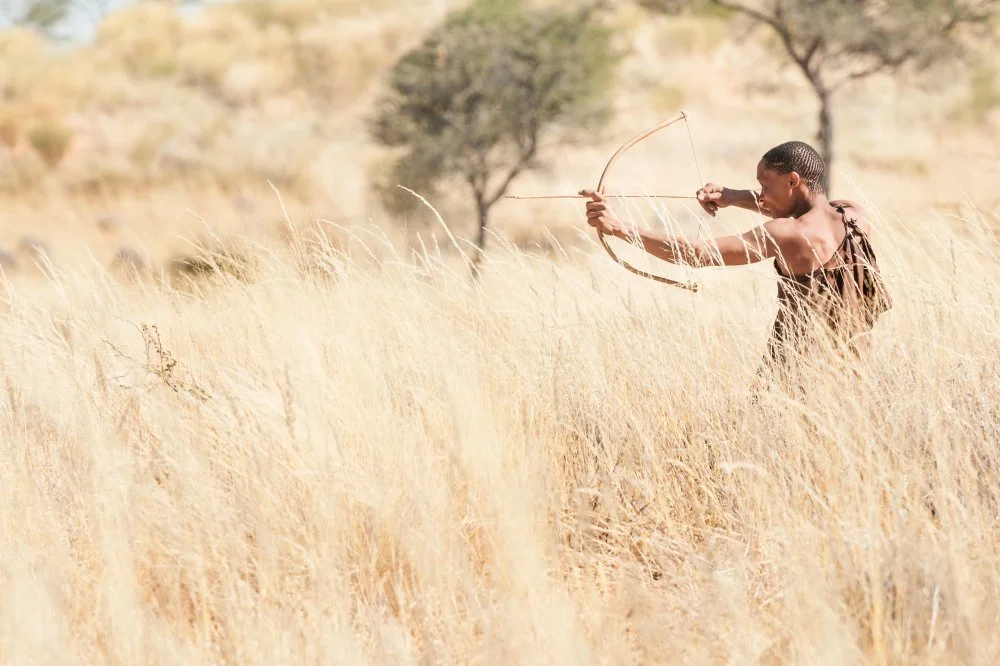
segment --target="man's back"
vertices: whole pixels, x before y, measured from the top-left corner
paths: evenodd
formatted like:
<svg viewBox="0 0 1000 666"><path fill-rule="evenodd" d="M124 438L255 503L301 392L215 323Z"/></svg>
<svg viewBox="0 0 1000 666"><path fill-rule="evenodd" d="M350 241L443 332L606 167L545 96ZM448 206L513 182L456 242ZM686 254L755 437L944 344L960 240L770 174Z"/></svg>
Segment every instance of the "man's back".
<svg viewBox="0 0 1000 666"><path fill-rule="evenodd" d="M827 329L856 348L863 343L879 315L891 307L891 301L878 270L875 254L868 239L869 223L862 217L863 209L848 201L834 201L830 207L814 208L798 218L778 220L775 243L787 255L775 257L780 278L778 286L779 309L769 344L771 359L783 362L791 348L803 349L813 346L808 332L811 321L817 316Z"/></svg>
<svg viewBox="0 0 1000 666"><path fill-rule="evenodd" d="M804 275L829 265L835 258L849 230L843 217L853 220L863 233L868 234L870 230L866 212L858 204L848 201L831 201L829 206L818 206L797 218L786 218L773 220L767 226L777 250L776 265L779 271L788 275ZM838 207L845 211L844 216L839 212Z"/></svg>

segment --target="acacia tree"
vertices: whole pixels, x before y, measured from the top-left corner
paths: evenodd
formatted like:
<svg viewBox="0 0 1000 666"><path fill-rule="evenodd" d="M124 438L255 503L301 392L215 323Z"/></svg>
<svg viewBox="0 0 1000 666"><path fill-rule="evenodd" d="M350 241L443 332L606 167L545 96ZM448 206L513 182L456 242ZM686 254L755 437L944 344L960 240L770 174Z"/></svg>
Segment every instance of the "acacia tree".
<svg viewBox="0 0 1000 666"><path fill-rule="evenodd" d="M48 31L61 22L68 16L72 8L72 0L6 0L0 7L0 27L13 25L30 26L44 31Z"/></svg>
<svg viewBox="0 0 1000 666"><path fill-rule="evenodd" d="M988 26L1000 10L1000 0L639 0L645 7L670 13L700 7L715 7L741 15L771 30L778 37L785 54L807 80L819 104L817 141L826 163L828 181L833 160L834 122L832 112L832 95L847 83L879 73L909 67L915 70L923 70L945 58L958 56L963 52L967 34Z"/></svg>
<svg viewBox="0 0 1000 666"><path fill-rule="evenodd" d="M543 147L571 141L581 132L590 133L611 115L607 85L621 56L612 45L612 31L603 25L597 6L575 10L529 9L520 0L476 0L470 7L453 13L418 46L403 56L393 68L388 91L379 102L370 130L379 143L400 150L391 172L393 182L427 194L452 177L463 181L478 214L476 269L485 243L490 211L520 174L539 167ZM383 198L398 213L413 199L407 195ZM392 186L387 192L401 192Z"/></svg>

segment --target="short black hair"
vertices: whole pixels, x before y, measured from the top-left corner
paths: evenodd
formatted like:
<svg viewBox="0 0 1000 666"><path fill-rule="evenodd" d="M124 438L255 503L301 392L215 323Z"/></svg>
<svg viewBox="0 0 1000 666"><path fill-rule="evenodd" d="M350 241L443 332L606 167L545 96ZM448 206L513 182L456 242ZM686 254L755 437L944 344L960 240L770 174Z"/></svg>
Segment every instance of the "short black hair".
<svg viewBox="0 0 1000 666"><path fill-rule="evenodd" d="M826 167L823 159L817 151L810 145L800 141L789 141L771 149L763 156L762 161L766 169L784 175L795 171L813 192L824 192L825 174Z"/></svg>

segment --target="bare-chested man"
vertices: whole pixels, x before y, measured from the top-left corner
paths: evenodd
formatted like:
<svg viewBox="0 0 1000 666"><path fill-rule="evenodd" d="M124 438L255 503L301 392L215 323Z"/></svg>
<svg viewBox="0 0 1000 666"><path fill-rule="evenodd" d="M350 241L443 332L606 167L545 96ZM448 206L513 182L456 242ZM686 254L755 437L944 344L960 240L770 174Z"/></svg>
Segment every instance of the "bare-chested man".
<svg viewBox="0 0 1000 666"><path fill-rule="evenodd" d="M725 236L706 241L693 241L627 226L610 211L603 196L589 189L580 193L593 199L586 205L589 224L604 233L633 242L638 240L647 252L665 261L696 266L735 266L774 259L778 278L779 309L768 345L769 362L783 366L793 351L806 352L817 341L806 334L818 320L822 328L858 351L878 317L892 306L869 240L870 226L866 211L856 203L844 200L829 201L823 187L825 165L819 154L807 144L795 141L776 146L765 154L756 168L761 191L735 190L710 183L696 192L699 203L708 214L715 216L719 209L733 206L759 212L771 220L740 235Z"/></svg>

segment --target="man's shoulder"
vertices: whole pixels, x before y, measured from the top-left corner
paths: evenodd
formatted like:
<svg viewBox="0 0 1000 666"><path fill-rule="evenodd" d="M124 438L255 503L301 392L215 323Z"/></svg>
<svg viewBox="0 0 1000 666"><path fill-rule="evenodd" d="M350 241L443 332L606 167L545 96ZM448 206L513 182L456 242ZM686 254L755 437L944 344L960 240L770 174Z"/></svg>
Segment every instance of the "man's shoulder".
<svg viewBox="0 0 1000 666"><path fill-rule="evenodd" d="M767 247L770 253L783 253L789 251L789 243L793 243L802 236L797 230L797 221L793 218L774 218L757 227L750 232L762 246Z"/></svg>
<svg viewBox="0 0 1000 666"><path fill-rule="evenodd" d="M814 218L807 216L800 218L775 218L764 225L764 231L774 244L786 255L792 255L801 251L811 254L816 238L816 224Z"/></svg>
<svg viewBox="0 0 1000 666"><path fill-rule="evenodd" d="M763 227L766 233L776 238L778 238L795 235L797 228L798 221L794 218L775 218L765 223Z"/></svg>
<svg viewBox="0 0 1000 666"><path fill-rule="evenodd" d="M847 200L838 200L836 201L829 201L832 207L842 209L848 220L853 221L862 232L866 234L870 234L872 230L870 213L863 205Z"/></svg>
<svg viewBox="0 0 1000 666"><path fill-rule="evenodd" d="M843 208L850 216L867 221L869 216L867 209L861 204L850 200L843 199L839 200L829 200L830 206L836 209Z"/></svg>

